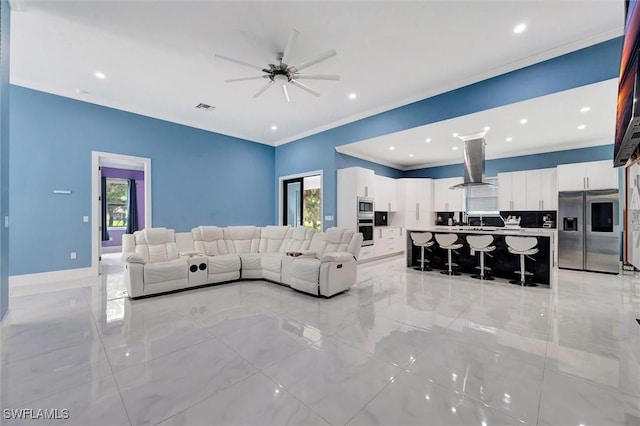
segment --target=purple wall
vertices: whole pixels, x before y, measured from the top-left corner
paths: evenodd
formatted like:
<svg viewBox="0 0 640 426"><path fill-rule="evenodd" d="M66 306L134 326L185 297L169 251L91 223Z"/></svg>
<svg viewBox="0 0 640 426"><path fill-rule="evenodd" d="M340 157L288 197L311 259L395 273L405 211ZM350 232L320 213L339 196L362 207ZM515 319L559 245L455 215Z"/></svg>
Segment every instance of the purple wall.
<svg viewBox="0 0 640 426"><path fill-rule="evenodd" d="M144 220L145 215L144 206L144 172L142 171L121 169L106 167L101 167L101 176L109 178L136 179L136 189L138 213L138 223L139 229L144 229L145 225ZM110 230L109 233L111 240L102 242L102 247L119 246L122 244L122 235L126 232L123 230Z"/></svg>

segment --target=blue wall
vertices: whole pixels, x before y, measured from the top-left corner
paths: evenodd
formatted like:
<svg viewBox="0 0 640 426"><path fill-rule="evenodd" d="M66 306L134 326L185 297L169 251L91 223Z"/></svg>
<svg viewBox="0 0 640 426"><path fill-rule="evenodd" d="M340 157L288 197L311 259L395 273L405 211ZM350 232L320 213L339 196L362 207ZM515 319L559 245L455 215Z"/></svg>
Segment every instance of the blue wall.
<svg viewBox="0 0 640 426"><path fill-rule="evenodd" d="M498 173L525 170L529 170L555 167L560 164L567 164L572 163L613 159L613 144L584 148L529 155L488 160L485 161L485 176L490 177L497 176ZM404 177L411 178L441 178L458 177L463 175L463 163L448 165L429 168L406 171Z"/></svg>
<svg viewBox="0 0 640 426"><path fill-rule="evenodd" d="M9 77L10 45L9 41L10 31L10 7L8 1L2 0L0 4L0 37L1 41L0 50L0 322L3 319L8 309L8 286L9 264L9 229L4 227L4 217L9 215L9 166L10 162L9 153L10 144L9 121L9 109L10 93Z"/></svg>
<svg viewBox="0 0 640 426"><path fill-rule="evenodd" d="M264 145L168 122L11 85L10 139L11 143L10 194L11 211L10 274L16 275L86 267L91 266L91 224L82 222L82 215L91 216L91 172L92 150L152 158L152 226L164 226L185 232L198 225L265 225L274 223L275 190L272 179L274 175L274 148ZM53 189L70 189L71 195L53 195ZM70 260L71 251L77 252L77 260Z"/></svg>
<svg viewBox="0 0 640 426"><path fill-rule="evenodd" d="M319 169L324 169L324 215L334 215L336 211L336 169L353 165L353 160L346 160L334 151L337 146L477 112L618 77L622 41L620 37L502 75L451 91L338 127L277 147L275 153L275 163L276 177L291 175ZM384 174L396 178L394 169L389 169ZM334 222L324 221L324 227L333 226ZM553 160L539 160L545 164L551 164ZM455 175L461 176L461 168ZM446 169L442 172L454 173Z"/></svg>

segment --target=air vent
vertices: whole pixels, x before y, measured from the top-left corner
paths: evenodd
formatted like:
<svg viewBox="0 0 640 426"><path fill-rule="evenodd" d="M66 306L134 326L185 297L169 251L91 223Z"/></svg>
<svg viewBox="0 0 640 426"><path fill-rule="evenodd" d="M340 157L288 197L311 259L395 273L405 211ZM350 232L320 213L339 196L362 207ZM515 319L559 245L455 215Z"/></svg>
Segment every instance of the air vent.
<svg viewBox="0 0 640 426"><path fill-rule="evenodd" d="M194 108L199 109L205 111L212 111L216 108L215 107L204 103L200 103Z"/></svg>
<svg viewBox="0 0 640 426"><path fill-rule="evenodd" d="M631 139L636 139L640 138L640 132L635 132L637 133L633 133L633 136L632 134Z"/></svg>

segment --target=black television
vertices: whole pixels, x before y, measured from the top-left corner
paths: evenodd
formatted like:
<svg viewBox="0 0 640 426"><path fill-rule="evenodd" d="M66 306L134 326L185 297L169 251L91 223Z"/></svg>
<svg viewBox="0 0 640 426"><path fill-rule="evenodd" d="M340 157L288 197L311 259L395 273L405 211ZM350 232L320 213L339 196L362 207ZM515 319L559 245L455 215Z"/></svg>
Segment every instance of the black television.
<svg viewBox="0 0 640 426"><path fill-rule="evenodd" d="M640 45L640 2L635 0L625 1L626 11L624 38L621 58L619 79L614 154L614 167L624 166L629 159L633 157L640 142L640 104L635 101L640 99L640 70L638 66Z"/></svg>

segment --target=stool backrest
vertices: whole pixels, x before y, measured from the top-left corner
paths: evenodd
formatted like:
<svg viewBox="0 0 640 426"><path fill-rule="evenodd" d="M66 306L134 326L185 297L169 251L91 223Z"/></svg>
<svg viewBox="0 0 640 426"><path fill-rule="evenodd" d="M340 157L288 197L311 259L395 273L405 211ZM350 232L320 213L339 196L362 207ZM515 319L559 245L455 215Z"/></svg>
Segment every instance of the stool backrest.
<svg viewBox="0 0 640 426"><path fill-rule="evenodd" d="M487 235L467 235L466 239L471 248L478 250L483 249L491 245L494 241L494 237L491 235L485 234Z"/></svg>
<svg viewBox="0 0 640 426"><path fill-rule="evenodd" d="M438 243L438 245L442 247L446 247L451 245L455 243L458 239L458 238L457 234L435 234L435 238Z"/></svg>
<svg viewBox="0 0 640 426"><path fill-rule="evenodd" d="M537 245L538 241L536 237L530 237L510 236L506 236L505 239L506 244L510 247L515 251L522 252L527 251L533 248Z"/></svg>
<svg viewBox="0 0 640 426"><path fill-rule="evenodd" d="M414 244L418 246L427 244L432 238L432 233L428 232L412 232L410 235L412 240Z"/></svg>

